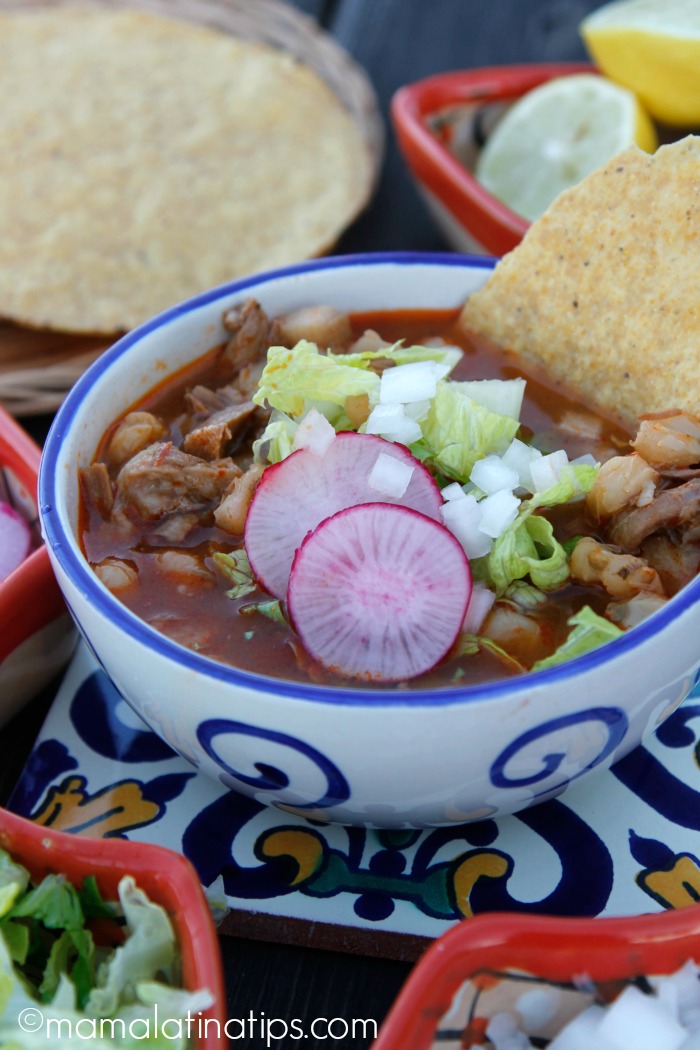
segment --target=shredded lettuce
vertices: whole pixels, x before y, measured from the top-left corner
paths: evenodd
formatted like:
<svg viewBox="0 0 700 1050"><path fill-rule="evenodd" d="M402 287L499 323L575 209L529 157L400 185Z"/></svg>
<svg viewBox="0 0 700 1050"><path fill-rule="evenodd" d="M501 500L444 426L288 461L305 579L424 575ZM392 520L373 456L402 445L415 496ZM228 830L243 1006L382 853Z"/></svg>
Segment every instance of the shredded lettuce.
<svg viewBox="0 0 700 1050"><path fill-rule="evenodd" d="M516 434L520 425L517 418L497 413L473 398L475 383L441 380L437 385L437 391L426 420L422 425L424 444L430 448L433 460L440 471L446 475L462 482L467 482L475 463L490 453L503 453Z"/></svg>
<svg viewBox="0 0 700 1050"><path fill-rule="evenodd" d="M596 465L578 464L568 464L563 471L559 481L544 492L533 494L532 501L535 506L550 507L566 503L589 492L600 468Z"/></svg>
<svg viewBox="0 0 700 1050"><path fill-rule="evenodd" d="M275 408L270 415L270 419L261 436L253 442L253 454L256 462L273 464L281 461L292 453L294 437L298 424L287 415Z"/></svg>
<svg viewBox="0 0 700 1050"><path fill-rule="evenodd" d="M553 527L549 520L534 513L539 507L550 507L565 503L588 491L592 485L598 470L596 466L580 465L569 465L557 483L545 491L521 502L517 518L495 541L490 553L472 563L472 569L476 578L492 587L499 596L503 596L514 582L528 576L534 587L546 592L555 590L568 580L570 551L554 537Z"/></svg>
<svg viewBox="0 0 700 1050"><path fill-rule="evenodd" d="M379 400L380 375L369 367L374 360L387 358L398 365L426 361L435 361L453 368L462 355L456 347L405 347L400 343L375 351L334 355L332 351L321 352L314 343L302 340L292 349L277 346L269 347L266 364L253 399L257 405L267 404L293 421L300 418L314 405L338 430L351 428L343 409L347 398L366 394L372 407ZM284 458L284 426L276 426L269 432L262 435L261 442L280 439L280 446L272 452ZM271 424L283 423L280 417L271 419ZM268 454L268 461L275 462Z"/></svg>
<svg viewBox="0 0 700 1050"><path fill-rule="evenodd" d="M287 625L287 621L282 610L282 602L278 599L272 599L243 606L239 609L241 614L247 616L258 614L262 615L272 621L283 625Z"/></svg>
<svg viewBox="0 0 700 1050"><path fill-rule="evenodd" d="M596 613L589 606L585 606L567 621L572 629L564 643L551 655L538 661L533 665L532 670L539 670L558 665L582 655L618 637L624 633L619 627Z"/></svg>
<svg viewBox="0 0 700 1050"><path fill-rule="evenodd" d="M7 852L0 850L0 920L10 911L19 896L24 893L29 881L29 874L23 867L15 863Z"/></svg>
<svg viewBox="0 0 700 1050"><path fill-rule="evenodd" d="M381 378L374 372L321 352L315 344L302 340L292 349L277 346L269 347L266 364L253 400L258 405L268 404L293 418L299 418L313 405L324 404L323 414L334 424L329 407L342 410L347 397L365 394L376 403Z"/></svg>
<svg viewBox="0 0 700 1050"><path fill-rule="evenodd" d="M388 359L393 361L396 366L400 365L425 361L433 361L447 366L451 372L463 355L460 349L452 346L436 347L428 347L417 345L405 347L401 341L390 346L382 348L376 351L367 351L337 355L328 350L328 356L343 364L363 368L368 368L372 361Z"/></svg>
<svg viewBox="0 0 700 1050"><path fill-rule="evenodd" d="M256 583L254 579L247 553L244 548L239 548L228 553L222 552L215 552L212 557L217 567L227 580L231 582L232 586L226 593L228 598L237 599L245 596L256 589Z"/></svg>
<svg viewBox="0 0 700 1050"><path fill-rule="evenodd" d="M475 655L482 651L486 651L492 654L511 671L515 673L523 673L527 670L518 660L497 643L486 636L470 634L463 634L460 639L455 655L460 656L468 656Z"/></svg>
<svg viewBox="0 0 700 1050"><path fill-rule="evenodd" d="M505 593L512 582L528 576L534 586L544 591L555 590L566 582L569 576L569 566L564 548L554 537L552 524L544 517L536 516L522 503L518 517L496 540L489 554L472 562L472 568L475 578L490 585L499 597Z"/></svg>
<svg viewBox="0 0 700 1050"><path fill-rule="evenodd" d="M119 882L119 908L102 900L93 878L79 892L60 875L49 875L35 887L30 887L28 872L0 849L0 878L5 889L12 884L15 902L0 921L0 1046L20 1050L72 1050L82 1038L97 1050L112 1050L116 1045L123 1050L181 1048L188 1046L187 1025L177 1021L209 1007L213 997L205 988L194 993L172 985L179 979L179 954L172 925L163 908L148 899L128 875ZM90 913L102 916L123 915L128 933L122 944L110 948L97 947L84 920ZM167 1029L161 1026L166 1017L169 1021Z"/></svg>

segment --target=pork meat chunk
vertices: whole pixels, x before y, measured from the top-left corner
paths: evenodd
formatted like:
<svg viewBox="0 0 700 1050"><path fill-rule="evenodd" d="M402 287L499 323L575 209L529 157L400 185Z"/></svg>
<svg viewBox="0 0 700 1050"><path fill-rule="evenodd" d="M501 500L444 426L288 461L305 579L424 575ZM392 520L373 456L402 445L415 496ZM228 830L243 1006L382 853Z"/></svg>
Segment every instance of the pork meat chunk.
<svg viewBox="0 0 700 1050"><path fill-rule="evenodd" d="M114 517L129 522L156 526L155 531L171 538L184 538L188 531L219 502L222 494L240 473L240 469L228 458L208 462L180 450L169 442L161 442L144 449L126 463L117 476Z"/></svg>

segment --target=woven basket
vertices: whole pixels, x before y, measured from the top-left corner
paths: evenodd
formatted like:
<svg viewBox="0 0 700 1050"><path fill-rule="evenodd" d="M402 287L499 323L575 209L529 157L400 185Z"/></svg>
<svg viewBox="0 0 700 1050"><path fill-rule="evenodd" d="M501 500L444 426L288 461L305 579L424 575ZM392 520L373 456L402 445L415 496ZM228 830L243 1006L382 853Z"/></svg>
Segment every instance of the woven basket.
<svg viewBox="0 0 700 1050"><path fill-rule="evenodd" d="M366 145L371 164L363 199L358 204L356 215L366 206L376 186L384 150L384 131L374 91L366 74L335 41L310 18L281 0L90 0L91 5L99 4L104 7L137 7L205 25L245 39L261 42L284 49L313 69L337 95L354 120ZM110 343L109 337L86 337L52 331L36 331L0 321L0 402L17 417L54 412L71 386L87 367ZM63 6L81 0L0 0L0 10Z"/></svg>

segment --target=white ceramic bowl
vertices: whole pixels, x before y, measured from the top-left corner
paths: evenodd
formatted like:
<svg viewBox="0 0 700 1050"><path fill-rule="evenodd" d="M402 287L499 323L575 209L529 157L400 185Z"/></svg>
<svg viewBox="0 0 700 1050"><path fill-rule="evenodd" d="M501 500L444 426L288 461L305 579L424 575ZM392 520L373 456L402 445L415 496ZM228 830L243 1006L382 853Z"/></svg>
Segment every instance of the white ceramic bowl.
<svg viewBox="0 0 700 1050"><path fill-rule="evenodd" d="M224 340L220 319L225 308L252 295L272 314L315 303L330 303L349 310L455 307L487 279L494 260L448 255L371 255L323 259L220 287L167 311L121 339L80 378L59 412L46 444L40 475L40 506L45 537L61 589L84 636L122 696L163 739L200 769L238 791L315 819L389 827L450 824L511 812L559 794L572 780L609 766L651 733L694 687L700 664L700 580L695 581L638 628L600 649L561 666L504 681L473 687L389 692L286 683L222 666L174 643L135 617L99 583L77 543L78 466L90 463L106 425L164 377Z"/></svg>

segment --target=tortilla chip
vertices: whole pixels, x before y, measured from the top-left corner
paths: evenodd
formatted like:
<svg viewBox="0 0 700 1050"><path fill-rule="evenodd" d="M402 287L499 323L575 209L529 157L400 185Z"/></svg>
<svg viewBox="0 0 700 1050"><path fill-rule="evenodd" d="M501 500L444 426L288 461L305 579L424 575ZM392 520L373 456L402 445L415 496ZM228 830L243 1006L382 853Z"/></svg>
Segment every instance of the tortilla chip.
<svg viewBox="0 0 700 1050"><path fill-rule="evenodd" d="M689 136L650 155L632 146L556 199L544 215L531 226L520 245L501 260L487 284L470 298L462 314L463 325L542 367L547 375L629 425L641 414L675 408L700 413L700 138Z"/></svg>
<svg viewBox="0 0 700 1050"><path fill-rule="evenodd" d="M112 332L127 329L183 298L240 276L317 255L328 249L369 197L373 164L357 127L336 96L314 72L281 50L237 39L220 31L138 10L61 6L0 13L0 315L28 324L79 332Z"/></svg>

